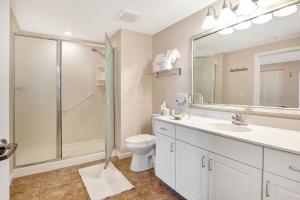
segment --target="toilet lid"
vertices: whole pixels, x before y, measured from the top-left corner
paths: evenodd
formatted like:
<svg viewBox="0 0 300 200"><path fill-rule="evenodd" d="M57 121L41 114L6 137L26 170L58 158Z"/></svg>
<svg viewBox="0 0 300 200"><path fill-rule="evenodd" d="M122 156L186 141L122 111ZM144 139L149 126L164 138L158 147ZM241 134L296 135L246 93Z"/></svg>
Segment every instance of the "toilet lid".
<svg viewBox="0 0 300 200"><path fill-rule="evenodd" d="M138 135L132 136L126 139L126 142L130 143L134 143L137 144L151 142L155 141L155 137L154 135L146 134L142 134Z"/></svg>

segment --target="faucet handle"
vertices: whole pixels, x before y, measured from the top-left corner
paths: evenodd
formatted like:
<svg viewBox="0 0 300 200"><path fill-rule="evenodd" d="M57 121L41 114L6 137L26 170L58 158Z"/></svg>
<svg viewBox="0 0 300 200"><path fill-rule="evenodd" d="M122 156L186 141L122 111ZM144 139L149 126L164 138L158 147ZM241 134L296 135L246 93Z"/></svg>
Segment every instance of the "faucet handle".
<svg viewBox="0 0 300 200"><path fill-rule="evenodd" d="M236 111L234 116L231 117L234 119L240 119L241 117L241 113L237 111Z"/></svg>

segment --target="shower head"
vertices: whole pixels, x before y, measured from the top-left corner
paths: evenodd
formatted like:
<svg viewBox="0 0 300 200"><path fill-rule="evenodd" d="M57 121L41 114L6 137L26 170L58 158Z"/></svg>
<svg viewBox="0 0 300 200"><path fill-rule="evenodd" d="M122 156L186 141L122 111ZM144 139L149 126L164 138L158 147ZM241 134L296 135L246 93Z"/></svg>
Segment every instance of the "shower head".
<svg viewBox="0 0 300 200"><path fill-rule="evenodd" d="M95 48L92 48L91 51L98 53L104 58L105 57L104 53L99 50Z"/></svg>

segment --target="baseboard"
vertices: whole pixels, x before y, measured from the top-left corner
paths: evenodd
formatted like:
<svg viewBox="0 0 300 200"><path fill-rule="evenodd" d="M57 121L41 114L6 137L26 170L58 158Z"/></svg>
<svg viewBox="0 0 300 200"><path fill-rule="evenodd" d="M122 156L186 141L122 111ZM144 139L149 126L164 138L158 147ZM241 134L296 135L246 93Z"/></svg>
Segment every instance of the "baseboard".
<svg viewBox="0 0 300 200"><path fill-rule="evenodd" d="M128 158L132 156L132 153L130 152L120 152L117 150L115 150L115 153L119 160L120 158L120 160Z"/></svg>
<svg viewBox="0 0 300 200"><path fill-rule="evenodd" d="M11 176L11 179L24 176L45 172L49 171L66 167L68 167L81 164L90 162L103 159L105 158L105 153L103 152L99 152L101 153L97 153L74 158L65 159L57 161L49 162L30 166L19 168L14 168ZM116 156L114 151L112 156Z"/></svg>

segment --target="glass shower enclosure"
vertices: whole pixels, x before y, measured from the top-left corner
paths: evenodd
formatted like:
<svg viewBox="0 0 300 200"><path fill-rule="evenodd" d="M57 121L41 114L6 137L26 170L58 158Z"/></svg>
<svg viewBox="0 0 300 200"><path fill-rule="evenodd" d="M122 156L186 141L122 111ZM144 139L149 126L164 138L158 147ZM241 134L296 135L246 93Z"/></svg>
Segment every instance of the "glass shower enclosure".
<svg viewBox="0 0 300 200"><path fill-rule="evenodd" d="M48 38L26 35L14 34L14 112L13 129L15 142L20 144L15 156L15 166L20 167L50 161L107 151L114 148L114 106L113 63L114 55L112 46L106 47L106 53L104 50L104 45ZM105 146L105 138L109 140ZM105 52L108 56L104 57Z"/></svg>

